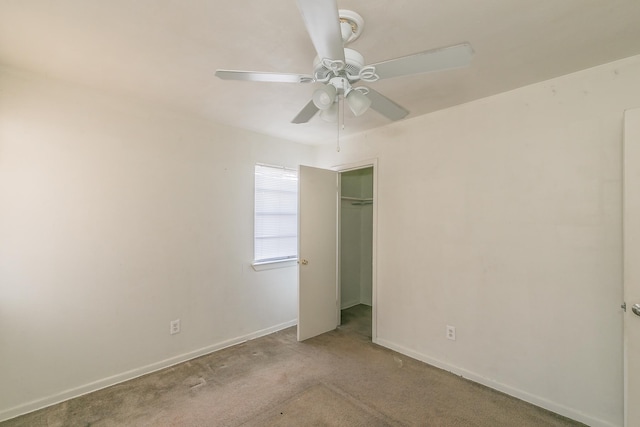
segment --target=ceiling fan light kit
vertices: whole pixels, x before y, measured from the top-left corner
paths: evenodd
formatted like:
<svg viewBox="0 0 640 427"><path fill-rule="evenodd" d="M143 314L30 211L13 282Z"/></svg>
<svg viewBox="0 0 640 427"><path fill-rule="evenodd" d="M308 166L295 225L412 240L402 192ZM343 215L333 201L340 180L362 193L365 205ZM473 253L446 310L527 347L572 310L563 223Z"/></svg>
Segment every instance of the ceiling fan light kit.
<svg viewBox="0 0 640 427"><path fill-rule="evenodd" d="M329 109L334 102L337 94L337 90L334 86L330 85L326 85L314 91L312 98L313 102L318 109L323 110Z"/></svg>
<svg viewBox="0 0 640 427"><path fill-rule="evenodd" d="M372 102L364 93L358 90L352 89L344 96L351 110L356 117L361 115L365 113L369 108Z"/></svg>
<svg viewBox="0 0 640 427"><path fill-rule="evenodd" d="M327 109L323 110L320 111L319 115L322 120L329 123L335 123L338 121L339 107L337 100Z"/></svg>
<svg viewBox="0 0 640 427"><path fill-rule="evenodd" d="M229 70L217 70L215 75L221 79L262 82L287 83L322 83L323 86L314 91L311 99L291 122L297 124L309 122L319 111L322 120L334 122L338 119L339 99L344 99L354 115L359 117L370 108L393 121L402 119L410 112L378 92L365 86L353 86L360 82L372 83L378 80L409 75L440 71L468 66L473 55L473 50L468 42L448 47L429 50L410 55L373 64L365 65L364 57L358 52L344 46L359 38L364 28L364 21L359 14L348 10L338 10L336 0L298 0L298 5L305 25L317 54L313 64L313 75Z"/></svg>

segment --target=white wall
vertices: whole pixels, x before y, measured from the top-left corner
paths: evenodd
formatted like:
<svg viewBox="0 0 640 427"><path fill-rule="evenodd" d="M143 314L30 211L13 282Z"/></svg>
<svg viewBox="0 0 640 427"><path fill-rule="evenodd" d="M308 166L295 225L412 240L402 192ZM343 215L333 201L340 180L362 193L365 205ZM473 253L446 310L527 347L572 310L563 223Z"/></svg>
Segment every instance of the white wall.
<svg viewBox="0 0 640 427"><path fill-rule="evenodd" d="M354 202L350 200L342 200L340 209L341 245L340 253L341 305L342 309L359 304L372 305L372 226L373 212L371 204L364 205L360 202ZM373 168L366 168L341 173L341 192L343 197L362 198L373 198Z"/></svg>
<svg viewBox="0 0 640 427"><path fill-rule="evenodd" d="M340 276L341 308L343 309L357 305L361 303L360 297L361 291L361 267L360 263L361 221L362 211L361 206L354 206L351 202L343 200L340 206L341 239L340 250Z"/></svg>
<svg viewBox="0 0 640 427"><path fill-rule="evenodd" d="M634 57L399 123L342 141L340 154L331 145L317 149L320 163L329 166L378 157L377 342L594 426L622 425L622 398L621 171L622 118L624 109L640 106L640 57ZM446 324L457 327L457 341L445 339Z"/></svg>
<svg viewBox="0 0 640 427"><path fill-rule="evenodd" d="M640 57L635 57L407 121L343 141L340 154L331 145L317 150L206 122L120 97L110 96L4 69L0 71L0 406L0 419L146 372L291 323L295 317L295 268L254 273L249 266L252 250L253 163L336 165L378 157L377 322L378 342L595 426L622 424L621 227L621 141L623 109L640 106ZM169 320L182 318L182 333L169 336ZM457 326L457 342L444 339L446 324Z"/></svg>
<svg viewBox="0 0 640 427"><path fill-rule="evenodd" d="M209 123L126 98L103 94L6 69L0 71L0 420L295 323L296 315L296 267L258 272L251 270L253 221L253 169L255 161L290 166L313 163L309 147ZM182 333L169 336L169 321L181 318Z"/></svg>

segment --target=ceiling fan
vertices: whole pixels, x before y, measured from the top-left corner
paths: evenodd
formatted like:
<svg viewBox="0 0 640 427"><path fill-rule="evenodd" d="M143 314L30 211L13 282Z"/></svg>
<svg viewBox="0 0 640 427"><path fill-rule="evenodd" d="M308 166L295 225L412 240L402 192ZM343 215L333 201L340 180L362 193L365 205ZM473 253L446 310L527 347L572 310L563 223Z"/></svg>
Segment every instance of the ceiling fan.
<svg viewBox="0 0 640 427"><path fill-rule="evenodd" d="M356 117L371 108L394 122L403 118L410 112L378 92L366 86L354 86L359 82L371 83L378 80L409 75L464 67L468 65L473 55L473 49L469 43L465 43L426 51L403 57L372 64L365 65L363 56L358 52L345 46L360 36L365 23L358 13L346 10L338 10L336 0L297 0L302 17L317 54L313 64L313 75L300 74L228 70L218 69L215 74L220 79L264 82L307 83L319 82L325 84L313 93L312 98L291 122L294 123L306 123L320 111L320 117L327 121L334 122L338 119L338 102L342 98Z"/></svg>

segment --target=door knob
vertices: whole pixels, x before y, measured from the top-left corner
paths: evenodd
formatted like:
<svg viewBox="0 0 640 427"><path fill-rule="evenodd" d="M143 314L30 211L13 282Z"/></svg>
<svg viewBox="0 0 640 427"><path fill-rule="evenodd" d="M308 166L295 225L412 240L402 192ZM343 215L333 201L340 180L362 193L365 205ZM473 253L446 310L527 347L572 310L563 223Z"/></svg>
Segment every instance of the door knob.
<svg viewBox="0 0 640 427"><path fill-rule="evenodd" d="M632 309L633 313L639 316L640 316L640 304L634 304L632 307Z"/></svg>
<svg viewBox="0 0 640 427"><path fill-rule="evenodd" d="M299 262L303 265L307 265L308 264L308 260L304 259L303 259Z"/></svg>

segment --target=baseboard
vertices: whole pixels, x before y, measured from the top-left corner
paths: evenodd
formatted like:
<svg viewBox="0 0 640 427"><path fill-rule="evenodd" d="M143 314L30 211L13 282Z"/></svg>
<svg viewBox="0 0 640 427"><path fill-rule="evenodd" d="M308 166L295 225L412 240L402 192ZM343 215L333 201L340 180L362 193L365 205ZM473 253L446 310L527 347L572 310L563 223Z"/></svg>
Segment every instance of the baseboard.
<svg viewBox="0 0 640 427"><path fill-rule="evenodd" d="M288 328L297 324L297 319L290 321L221 342L190 352L179 355L125 372L89 383L48 396L0 411L0 422L74 398L112 386L145 375L206 355L220 350Z"/></svg>
<svg viewBox="0 0 640 427"><path fill-rule="evenodd" d="M615 424L590 416L584 413L556 403L544 398L487 378L467 370L433 358L387 340L377 337L376 344L398 352L412 358L455 374L469 380L483 385L558 414L586 424L592 427L617 427Z"/></svg>
<svg viewBox="0 0 640 427"><path fill-rule="evenodd" d="M343 302L341 305L341 310L347 309L361 304L362 303L358 300L354 300L356 301L345 302L347 303Z"/></svg>

